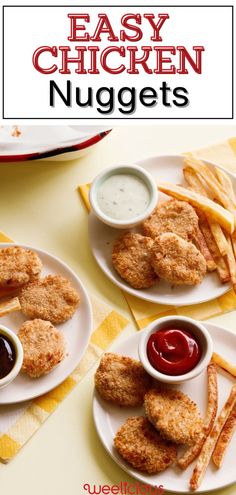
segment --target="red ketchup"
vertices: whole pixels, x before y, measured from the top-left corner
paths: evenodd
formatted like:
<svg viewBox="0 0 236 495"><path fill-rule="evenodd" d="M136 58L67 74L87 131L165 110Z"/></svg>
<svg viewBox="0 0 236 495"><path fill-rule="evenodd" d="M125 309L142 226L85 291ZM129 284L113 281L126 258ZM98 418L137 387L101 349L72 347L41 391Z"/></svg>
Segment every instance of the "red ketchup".
<svg viewBox="0 0 236 495"><path fill-rule="evenodd" d="M164 374L173 376L185 374L192 370L197 364L201 357L201 348L196 338L190 333L184 330L178 329L162 329L164 330L159 330L152 334L149 339L147 345L147 352L148 358L152 366L158 371Z"/></svg>

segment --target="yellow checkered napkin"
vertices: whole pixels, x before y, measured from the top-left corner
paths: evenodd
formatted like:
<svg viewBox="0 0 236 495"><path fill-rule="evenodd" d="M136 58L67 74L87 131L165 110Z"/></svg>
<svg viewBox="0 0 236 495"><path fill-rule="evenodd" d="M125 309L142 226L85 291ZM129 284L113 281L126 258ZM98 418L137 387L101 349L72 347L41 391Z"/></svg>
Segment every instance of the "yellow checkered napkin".
<svg viewBox="0 0 236 495"><path fill-rule="evenodd" d="M177 307L158 304L144 301L136 297L124 292L124 296L129 306L131 312L139 329L143 328L157 318L175 314L186 316L201 320L216 316L236 309L236 296L233 289L226 294L214 300L208 302L190 306ZM223 167L230 172L236 173L236 138L232 138L225 142L206 148L195 151L195 155L215 163ZM90 207L88 195L90 184L79 186L79 191L88 211L90 210Z"/></svg>
<svg viewBox="0 0 236 495"><path fill-rule="evenodd" d="M19 405L0 406L0 461L6 463L11 460L20 449L39 428L42 424L57 407L67 395L84 376L118 335L128 324L128 320L97 299L91 298L93 313L93 323L94 327L89 346L82 360L79 365L69 377L60 385L50 392L38 398ZM0 232L0 242L11 242L11 240L4 234Z"/></svg>

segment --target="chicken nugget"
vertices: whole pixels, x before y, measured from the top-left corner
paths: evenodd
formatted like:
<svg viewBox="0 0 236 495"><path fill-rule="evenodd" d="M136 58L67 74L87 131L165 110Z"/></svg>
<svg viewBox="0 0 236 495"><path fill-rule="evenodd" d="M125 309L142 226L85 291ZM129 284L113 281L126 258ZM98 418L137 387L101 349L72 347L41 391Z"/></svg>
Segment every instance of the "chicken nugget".
<svg viewBox="0 0 236 495"><path fill-rule="evenodd" d="M114 403L121 406L137 406L143 403L145 393L148 391L151 386L151 378L144 369L139 361L137 361L131 358L110 353L105 353L95 374L95 384L96 388L103 399Z"/></svg>
<svg viewBox="0 0 236 495"><path fill-rule="evenodd" d="M190 445L195 442L199 434L202 432L204 424L197 405L185 394L179 390L171 389L162 389L164 390L151 389L146 393L144 400L144 405L146 414L149 420L157 430L158 430L162 437L178 444L186 444Z"/></svg>
<svg viewBox="0 0 236 495"><path fill-rule="evenodd" d="M159 203L151 215L143 224L143 228L144 234L155 239L160 234L168 232L175 233L185 240L190 241L194 238L198 228L198 217L193 207L186 202L173 199Z"/></svg>
<svg viewBox="0 0 236 495"><path fill-rule="evenodd" d="M186 241L177 235L172 233L164 233L157 237L154 242L152 249L152 265L155 271L160 278L164 279L173 284L196 285L200 284L206 274L206 263L205 259L198 249L191 243Z"/></svg>
<svg viewBox="0 0 236 495"><path fill-rule="evenodd" d="M37 318L51 321L52 323L59 324L66 321L71 318L79 305L80 298L76 290L72 286L69 280L66 279L59 275L48 275L43 279L35 281L23 287L19 295L20 304L21 304L22 311L27 317L32 319Z"/></svg>
<svg viewBox="0 0 236 495"><path fill-rule="evenodd" d="M11 246L4 248L0 249L0 289L12 288L16 288L20 287L25 284L38 277L41 271L42 267L41 261L36 253L31 250L16 246Z"/></svg>
<svg viewBox="0 0 236 495"><path fill-rule="evenodd" d="M24 322L19 331L18 336L22 344L24 356L23 359L22 371L31 377L36 378L49 373L62 361L65 356L65 343L63 334L48 321L38 319L37 319Z"/></svg>
<svg viewBox="0 0 236 495"><path fill-rule="evenodd" d="M176 446L172 443L164 440L146 418L142 417L131 417L133 418L128 418L118 431L115 437L114 442L116 448L121 456L131 465L141 471L149 473L157 473L164 470L176 461L177 455Z"/></svg>
<svg viewBox="0 0 236 495"><path fill-rule="evenodd" d="M126 233L115 241L113 249L112 258L113 266L121 277L130 285L136 289L143 289L152 287L157 280L157 276L154 271L151 264L151 248L153 244L153 240L136 233Z"/></svg>

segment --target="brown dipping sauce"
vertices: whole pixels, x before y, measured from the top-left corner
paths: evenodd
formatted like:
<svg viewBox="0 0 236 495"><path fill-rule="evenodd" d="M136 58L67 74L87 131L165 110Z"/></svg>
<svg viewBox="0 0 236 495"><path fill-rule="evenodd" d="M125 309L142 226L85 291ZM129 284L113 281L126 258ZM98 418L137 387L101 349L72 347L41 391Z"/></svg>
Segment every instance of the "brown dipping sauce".
<svg viewBox="0 0 236 495"><path fill-rule="evenodd" d="M15 348L13 344L5 335L1 334L1 329L0 332L0 379L1 379L8 375L12 370L15 364L16 360L16 352Z"/></svg>

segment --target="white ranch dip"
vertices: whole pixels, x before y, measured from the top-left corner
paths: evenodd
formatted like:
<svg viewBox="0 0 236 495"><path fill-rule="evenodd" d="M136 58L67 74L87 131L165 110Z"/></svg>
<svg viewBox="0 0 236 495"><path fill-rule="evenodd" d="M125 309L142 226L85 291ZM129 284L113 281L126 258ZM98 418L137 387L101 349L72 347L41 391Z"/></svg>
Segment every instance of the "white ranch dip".
<svg viewBox="0 0 236 495"><path fill-rule="evenodd" d="M137 217L146 210L150 202L150 195L148 187L144 181L135 175L129 174L116 174L106 179L101 185L98 191L98 197L97 195L98 204L103 213L112 218L119 220L124 220Z"/></svg>

